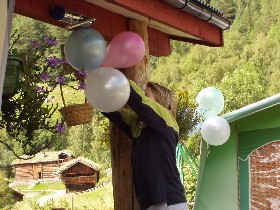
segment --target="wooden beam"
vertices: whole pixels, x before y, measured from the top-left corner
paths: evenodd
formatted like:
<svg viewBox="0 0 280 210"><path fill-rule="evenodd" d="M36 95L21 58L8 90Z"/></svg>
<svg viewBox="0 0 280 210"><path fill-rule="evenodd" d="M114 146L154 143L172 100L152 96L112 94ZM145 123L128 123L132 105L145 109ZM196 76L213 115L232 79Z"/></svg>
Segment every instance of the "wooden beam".
<svg viewBox="0 0 280 210"><path fill-rule="evenodd" d="M170 36L167 34L161 32L152 28L148 28L148 49L147 49L151 55L156 56L161 56L164 54L170 55L171 53Z"/></svg>
<svg viewBox="0 0 280 210"><path fill-rule="evenodd" d="M203 40L205 44L211 46L223 46L223 31L218 27L212 24L198 18L184 11L174 7L166 3L162 0L140 0L109 0L111 3L127 9L146 17L150 19L179 30L186 33ZM184 41L184 37L180 39ZM196 40L192 39L188 39L191 40Z"/></svg>
<svg viewBox="0 0 280 210"><path fill-rule="evenodd" d="M80 1L72 0L44 0L46 1L38 0L17 0L15 6L15 13L16 13L51 24L61 27L65 27L67 24L63 22L54 20L50 14L50 10L52 6L61 6L68 10L82 14L86 16L93 17L98 20L93 24L92 28L93 28L101 33L108 42L115 36L119 33L123 32L128 30L127 21L128 21L126 17L122 15L115 13L100 7L85 1L79 0ZM170 42L169 35L159 31L155 30L150 30L149 34L151 38L150 43L153 43L150 47L152 55L159 56L167 56L171 54L170 46Z"/></svg>

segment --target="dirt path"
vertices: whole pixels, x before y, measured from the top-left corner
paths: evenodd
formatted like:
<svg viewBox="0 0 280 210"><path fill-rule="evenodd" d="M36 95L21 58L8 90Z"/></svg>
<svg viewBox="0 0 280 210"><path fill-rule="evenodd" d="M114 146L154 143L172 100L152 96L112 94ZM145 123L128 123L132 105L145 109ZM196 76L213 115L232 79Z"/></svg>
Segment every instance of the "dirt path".
<svg viewBox="0 0 280 210"><path fill-rule="evenodd" d="M54 192L56 193L49 195L43 197L39 199L39 205L42 206L48 201L52 199L54 199L58 197L62 196L66 194L66 191L64 190L55 190Z"/></svg>

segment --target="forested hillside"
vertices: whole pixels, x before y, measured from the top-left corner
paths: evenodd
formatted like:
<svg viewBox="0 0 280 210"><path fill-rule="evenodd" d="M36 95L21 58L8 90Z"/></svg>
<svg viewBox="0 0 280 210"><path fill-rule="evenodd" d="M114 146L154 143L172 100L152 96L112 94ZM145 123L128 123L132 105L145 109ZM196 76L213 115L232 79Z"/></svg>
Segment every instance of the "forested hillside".
<svg viewBox="0 0 280 210"><path fill-rule="evenodd" d="M224 32L224 46L219 48L196 45L180 42L172 42L172 54L167 57L151 57L151 80L161 83L176 91L187 91L190 99L194 104L197 93L204 88L212 86L220 89L225 98L225 107L223 114L276 94L280 92L280 43L280 0L212 0L207 2L224 12L225 17L232 20L232 27ZM70 149L78 156L83 156L99 163L105 167L110 167L110 151L108 141L108 122L96 111L92 124L73 127L67 130L55 140L55 144L48 150ZM13 31L17 30L21 37L19 41L19 50L24 49L31 40L42 39L47 36L55 36L60 43L64 43L69 33L63 29L48 25L31 19L16 15L13 22ZM200 136L197 134L185 139L189 148L196 158L199 159L199 146ZM189 201L194 200L195 186L195 179L189 170L187 172L187 182L186 189ZM1 165L8 166L14 157L4 145L0 144L0 155ZM60 56L60 47L57 50L49 53L56 56ZM69 97L69 104L74 103L77 97ZM19 155L21 151L17 145L12 146ZM2 141L4 137L4 131L1 130ZM5 141L10 142L9 138L5 136Z"/></svg>
<svg viewBox="0 0 280 210"><path fill-rule="evenodd" d="M165 58L154 59L152 65L152 80L159 81L174 89L187 89L190 94L190 98L194 99L198 92L202 89L209 86L214 86L221 90L225 97L225 108L224 112L228 112L244 106L280 92L280 85L278 81L280 77L280 61L279 57L280 53L280 45L279 41L280 37L280 2L276 0L211 0L211 4L225 12L225 16L233 20L232 27L224 32L224 47L217 48L174 42L172 55Z"/></svg>

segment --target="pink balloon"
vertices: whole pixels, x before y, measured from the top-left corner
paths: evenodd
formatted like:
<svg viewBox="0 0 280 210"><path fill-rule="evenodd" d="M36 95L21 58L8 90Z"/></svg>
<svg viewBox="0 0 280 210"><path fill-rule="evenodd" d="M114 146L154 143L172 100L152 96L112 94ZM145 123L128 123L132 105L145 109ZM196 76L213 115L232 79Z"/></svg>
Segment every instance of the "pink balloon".
<svg viewBox="0 0 280 210"><path fill-rule="evenodd" d="M105 67L122 68L127 68L135 65L141 61L145 53L145 44L142 38L137 34L133 32L122 32L113 38L109 45L107 50L107 54L101 66Z"/></svg>

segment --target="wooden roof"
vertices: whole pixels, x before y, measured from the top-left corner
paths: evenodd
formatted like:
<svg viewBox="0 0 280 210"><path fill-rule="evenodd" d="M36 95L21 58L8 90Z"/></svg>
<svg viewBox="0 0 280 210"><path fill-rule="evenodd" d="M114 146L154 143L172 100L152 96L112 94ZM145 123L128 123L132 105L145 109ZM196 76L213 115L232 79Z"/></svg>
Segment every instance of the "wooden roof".
<svg viewBox="0 0 280 210"><path fill-rule="evenodd" d="M98 164L92 161L82 157L80 157L76 159L73 159L69 161L60 167L58 171L57 172L57 173L61 173L73 166L77 164L77 163L81 163L95 170L100 170L101 166Z"/></svg>
<svg viewBox="0 0 280 210"><path fill-rule="evenodd" d="M81 14L85 16L95 18L96 20L92 27L98 31L109 41L116 35L121 32L128 30L127 19L134 19L146 22L148 26L149 44L150 54L158 56L167 55L171 54L170 39L179 40L187 42L211 46L223 46L223 30L216 25L210 22L181 9L173 6L164 0L78 0L50 0L46 1L36 0L21 0L15 2L15 12L35 19L56 25L62 27L66 27L66 23L53 19L50 14L50 11L53 6L61 6L67 10Z"/></svg>
<svg viewBox="0 0 280 210"><path fill-rule="evenodd" d="M58 155L59 156L61 154L65 154L71 156L71 152L67 151L53 151L49 152L42 152L35 154L35 156L31 158L29 157L31 156L24 155L20 157L24 159L17 159L12 162L12 165L22 164L33 163L40 163L47 162L58 161L59 159Z"/></svg>

